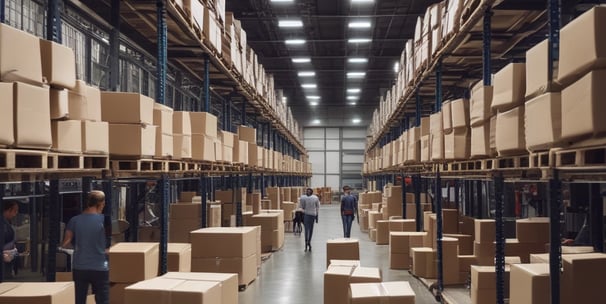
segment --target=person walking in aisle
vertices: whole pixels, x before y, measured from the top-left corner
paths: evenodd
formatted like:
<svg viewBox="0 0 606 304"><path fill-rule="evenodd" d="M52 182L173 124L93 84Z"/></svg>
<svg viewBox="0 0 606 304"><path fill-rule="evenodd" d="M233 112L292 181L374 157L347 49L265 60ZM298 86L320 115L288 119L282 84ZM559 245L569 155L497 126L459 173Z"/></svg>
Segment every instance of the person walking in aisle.
<svg viewBox="0 0 606 304"><path fill-rule="evenodd" d="M355 213L357 212L357 201L356 197L351 194L351 188L347 185L343 187L344 194L341 199L341 203L340 210L342 219L344 236L346 238L350 238L352 223L355 217Z"/></svg>
<svg viewBox="0 0 606 304"><path fill-rule="evenodd" d="M4 244L3 248L4 276L6 278L14 276L15 272L15 259L18 255L18 252L16 248L16 234L13 226L10 222L17 216L19 209L18 201L10 200L3 202L3 209L2 224L4 228Z"/></svg>
<svg viewBox="0 0 606 304"><path fill-rule="evenodd" d="M81 214L70 219L66 228L65 235L62 247L67 247L74 243L73 261L72 268L75 285L75 292L76 304L85 304L89 285L92 286L96 304L109 304L109 274L106 245L106 240L103 210L105 206L105 194L101 191L91 191L87 197L86 208Z"/></svg>
<svg viewBox="0 0 606 304"><path fill-rule="evenodd" d="M314 222L318 224L318 216L319 212L320 204L319 198L313 194L313 190L310 188L306 188L306 194L300 197L299 202L299 208L303 210L304 214L305 243L305 252L312 250L311 243L312 236L313 232Z"/></svg>

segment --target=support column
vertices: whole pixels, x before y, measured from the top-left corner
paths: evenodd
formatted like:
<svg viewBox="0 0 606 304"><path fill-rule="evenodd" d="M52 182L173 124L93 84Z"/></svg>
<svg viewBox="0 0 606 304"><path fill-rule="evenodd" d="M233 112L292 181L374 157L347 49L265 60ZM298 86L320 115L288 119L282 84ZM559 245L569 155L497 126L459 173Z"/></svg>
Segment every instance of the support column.
<svg viewBox="0 0 606 304"><path fill-rule="evenodd" d="M170 182L167 175L164 174L158 182L158 188L161 195L161 218L159 255L160 263L160 274L162 275L167 272L167 260L168 226L168 222L169 218L168 215L169 211L170 195Z"/></svg>
<svg viewBox="0 0 606 304"><path fill-rule="evenodd" d="M549 189L548 194L550 225L550 247L549 256L550 270L551 304L560 304L560 280L561 258L561 254L560 217L562 197L561 196L561 183L558 170L554 168L552 177L549 181Z"/></svg>
<svg viewBox="0 0 606 304"><path fill-rule="evenodd" d="M120 49L119 51L120 43L120 29L121 25L120 10L120 0L111 0L111 25L109 49L110 54L109 59L109 66L110 70L109 81L109 87L110 91L119 91L120 85L119 63Z"/></svg>
<svg viewBox="0 0 606 304"><path fill-rule="evenodd" d="M423 211L421 208L421 178L420 174L416 174L412 176L412 179L415 197L416 217L416 231L419 232L423 231Z"/></svg>
<svg viewBox="0 0 606 304"><path fill-rule="evenodd" d="M47 0L47 8L46 31L46 39L58 43L62 43L62 27L61 10L62 0ZM5 1L2 1L2 9L4 12L5 6ZM3 14L2 19L3 23L5 19Z"/></svg>
<svg viewBox="0 0 606 304"><path fill-rule="evenodd" d="M491 31L491 22L492 12L489 7L484 13L483 26L483 83L486 87L492 85L491 50L491 42L492 38Z"/></svg>
<svg viewBox="0 0 606 304"><path fill-rule="evenodd" d="M496 282L496 304L503 304L505 297L505 280L504 276L505 270L505 244L504 221L504 181L503 177L499 175L494 177L493 182L494 189L495 211L496 245L495 260Z"/></svg>
<svg viewBox="0 0 606 304"><path fill-rule="evenodd" d="M60 244L60 228L61 214L63 207L61 197L59 190L59 180L55 179L50 181L50 202L51 206L49 216L49 237L46 268L46 278L47 282L55 282L56 266L56 260L57 248Z"/></svg>
<svg viewBox="0 0 606 304"><path fill-rule="evenodd" d="M200 176L199 183L199 190L201 197L201 202L202 206L201 211L201 227L204 228L208 227L207 218L207 198L208 190L207 192L208 182L208 177L204 176Z"/></svg>
<svg viewBox="0 0 606 304"><path fill-rule="evenodd" d="M415 116L416 120L416 127L420 127L421 121L421 117L422 111L421 102L422 102L420 94L418 90L417 91L415 96L416 108Z"/></svg>
<svg viewBox="0 0 606 304"><path fill-rule="evenodd" d="M435 186L434 197L436 217L437 233L436 237L437 243L437 255L438 261L437 265L438 283L437 297L440 297L444 287L443 274L443 246L442 241L443 235L443 231L442 196L442 191L441 178L439 170L436 173Z"/></svg>
<svg viewBox="0 0 606 304"><path fill-rule="evenodd" d="M163 0L159 0L156 2L157 8L157 66L156 102L165 105L166 103L166 84L167 62L167 36L166 13L166 8Z"/></svg>
<svg viewBox="0 0 606 304"><path fill-rule="evenodd" d="M211 111L210 106L210 58L208 54L204 54L204 69L203 90L203 106L201 110L203 112L209 112Z"/></svg>
<svg viewBox="0 0 606 304"><path fill-rule="evenodd" d="M114 184L112 179L108 179L103 182L103 191L105 195L105 206L103 210L106 241L106 248L109 248L111 246L112 230L112 220L113 198L113 186Z"/></svg>

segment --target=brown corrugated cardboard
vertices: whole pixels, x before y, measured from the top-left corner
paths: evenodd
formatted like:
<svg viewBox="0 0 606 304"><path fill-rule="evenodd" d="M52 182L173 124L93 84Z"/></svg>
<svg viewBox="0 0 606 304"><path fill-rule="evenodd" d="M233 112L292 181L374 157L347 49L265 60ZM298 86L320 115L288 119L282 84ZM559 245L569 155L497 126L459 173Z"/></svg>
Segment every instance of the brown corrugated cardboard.
<svg viewBox="0 0 606 304"><path fill-rule="evenodd" d="M428 232L390 232L390 242L389 253L399 253L409 255L410 251L410 248L417 247L422 247L423 242L423 238Z"/></svg>
<svg viewBox="0 0 606 304"><path fill-rule="evenodd" d="M159 247L158 243L118 243L109 249L110 268L109 275L110 282L121 283L130 283L150 279L156 276L158 272Z"/></svg>
<svg viewBox="0 0 606 304"><path fill-rule="evenodd" d="M0 293L0 304L16 304L20 303L37 304L75 304L74 294L75 294L74 282L46 282L38 283L29 282L25 283L3 283L4 287Z"/></svg>
<svg viewBox="0 0 606 304"><path fill-rule="evenodd" d="M256 231L254 227L230 227L226 228L218 227L214 227L196 230L191 232L192 253L192 257L199 258L228 257L247 257L255 254L256 246ZM216 244L216 246L208 246L208 244Z"/></svg>
<svg viewBox="0 0 606 304"><path fill-rule="evenodd" d="M491 157L495 155L490 147L490 122L485 122L485 123L471 128L471 157L474 158L487 157Z"/></svg>
<svg viewBox="0 0 606 304"><path fill-rule="evenodd" d="M257 261L256 252L246 257L224 257L202 258L196 257L192 258L192 272L208 272L231 273L237 273L239 285L247 285L257 277ZM252 251L256 250L254 246ZM256 243L256 236L255 241Z"/></svg>
<svg viewBox="0 0 606 304"><path fill-rule="evenodd" d="M99 121L98 122L92 121L81 121L82 135L82 153L92 153L109 154L109 125L107 122Z"/></svg>
<svg viewBox="0 0 606 304"><path fill-rule="evenodd" d="M387 298L385 304L415 304L415 293L408 282L402 281L393 281L391 282L385 282L381 283L385 292L385 297Z"/></svg>
<svg viewBox="0 0 606 304"><path fill-rule="evenodd" d="M69 114L68 99L68 90L64 89L57 89L51 88L49 93L50 95L50 101L51 119L59 119L68 118ZM2 85L6 86L7 84L3 83ZM4 94L3 94L3 96L9 96Z"/></svg>
<svg viewBox="0 0 606 304"><path fill-rule="evenodd" d="M530 49L526 53L526 93L525 95L527 100L541 94L548 92L559 92L560 86L555 82L550 83L548 77L549 60L548 55L549 44L547 38ZM557 65L554 70L554 81L557 76Z"/></svg>
<svg viewBox="0 0 606 304"><path fill-rule="evenodd" d="M162 134L159 127L156 129L155 148L155 156L159 158L172 157L174 156L174 139L172 134ZM178 159L176 156L174 159Z"/></svg>
<svg viewBox="0 0 606 304"><path fill-rule="evenodd" d="M410 268L410 257L409 253L390 253L389 256L390 269L406 270Z"/></svg>
<svg viewBox="0 0 606 304"><path fill-rule="evenodd" d="M101 92L99 88L87 85L83 88L85 89L85 94L88 112L88 117L83 120L102 121L101 97Z"/></svg>
<svg viewBox="0 0 606 304"><path fill-rule="evenodd" d="M173 114L173 133L175 134L186 135L191 135L192 133L192 125L190 117L190 112L178 111L174 111Z"/></svg>
<svg viewBox="0 0 606 304"><path fill-rule="evenodd" d="M468 99L457 99L450 102L451 111L452 129L463 128L468 128L470 125L470 103Z"/></svg>
<svg viewBox="0 0 606 304"><path fill-rule="evenodd" d="M606 123L602 116L598 114L606 111L605 103L601 102L601 96L605 96L606 92L606 87L605 83L606 75L606 70L597 70L589 73L563 90L562 95L562 139L568 141L573 141L584 137L595 136L606 133Z"/></svg>
<svg viewBox="0 0 606 304"><path fill-rule="evenodd" d="M442 103L442 111L441 109L442 117L442 124L444 133L450 133L452 130L452 102L453 101L449 100Z"/></svg>
<svg viewBox="0 0 606 304"><path fill-rule="evenodd" d="M380 220L376 222L377 235L376 236L376 245L388 245L389 243L389 221L387 220Z"/></svg>
<svg viewBox="0 0 606 304"><path fill-rule="evenodd" d="M214 143L212 139L205 135L194 134L191 138L192 140L192 159L196 160L211 161L215 161L214 148Z"/></svg>
<svg viewBox="0 0 606 304"><path fill-rule="evenodd" d="M436 112L438 113L431 114L429 117L430 123L429 130L429 134L433 134L442 133L444 129L443 122L443 116L442 112Z"/></svg>
<svg viewBox="0 0 606 304"><path fill-rule="evenodd" d="M40 46L42 69L42 74L48 84L54 87L72 89L75 87L76 77L76 65L74 52L71 48L48 40L40 39Z"/></svg>
<svg viewBox="0 0 606 304"><path fill-rule="evenodd" d="M81 153L83 145L82 140L83 136L82 131L82 125L81 121L71 120L66 120L64 121L52 121L51 125L52 139L52 150L61 152L70 153Z"/></svg>
<svg viewBox="0 0 606 304"><path fill-rule="evenodd" d="M156 126L135 124L115 124L109 123L109 150L111 155L132 156L153 156L155 153L155 140Z"/></svg>
<svg viewBox="0 0 606 304"><path fill-rule="evenodd" d="M74 120L84 120L101 121L102 117L101 94L98 88L96 88L89 86L82 80L77 80L76 85L73 90L68 90L68 108L65 117Z"/></svg>
<svg viewBox="0 0 606 304"><path fill-rule="evenodd" d="M0 75L2 82L20 81L38 85L42 84L42 70L41 55L39 39L35 36L25 32L16 29L6 24L0 24Z"/></svg>
<svg viewBox="0 0 606 304"><path fill-rule="evenodd" d="M419 136L420 138L424 136L429 135L431 130L431 121L430 116L426 116L421 118L421 122L419 132L420 130Z"/></svg>
<svg viewBox="0 0 606 304"><path fill-rule="evenodd" d="M550 293L550 287L549 264L520 264L511 266L510 275L510 293L509 295L510 303L521 304L548 304L550 303L548 294Z"/></svg>
<svg viewBox="0 0 606 304"><path fill-rule="evenodd" d="M217 117L209 113L205 112L190 112L190 118L192 135L206 135L212 138L217 138Z"/></svg>
<svg viewBox="0 0 606 304"><path fill-rule="evenodd" d="M494 242L488 242L478 243L476 240L474 243L474 255L476 258L477 265L486 266L494 265L494 260L496 247ZM506 255L512 255L508 253L506 249Z"/></svg>
<svg viewBox="0 0 606 304"><path fill-rule="evenodd" d="M437 133L433 133L430 135L431 139L431 145L430 150L431 156L431 160L434 161L444 160L445 154L444 138L444 134L443 132L439 132Z"/></svg>
<svg viewBox="0 0 606 304"><path fill-rule="evenodd" d="M362 283L381 282L382 278L381 269L373 267L356 267L352 273L349 280L350 283Z"/></svg>
<svg viewBox="0 0 606 304"><path fill-rule="evenodd" d="M112 123L152 124L153 124L153 111L154 103L153 99L143 95L135 93L115 92L101 92L101 106L102 120Z"/></svg>
<svg viewBox="0 0 606 304"><path fill-rule="evenodd" d="M337 239L331 239L327 240L326 247L326 263L327 267L330 263L330 260L334 259L349 260L359 260L360 257L359 252L359 241L356 239L342 238Z"/></svg>
<svg viewBox="0 0 606 304"><path fill-rule="evenodd" d="M177 220L169 221L169 241L175 243L190 243L191 241L190 236L191 232L197 230L201 228L201 218L179 218L178 222Z"/></svg>
<svg viewBox="0 0 606 304"><path fill-rule="evenodd" d="M22 148L47 149L51 147L52 142L50 116L49 87L39 87L16 81L13 85L13 108L14 130L14 146ZM1 28L7 27L3 25L0 29L0 36L2 33Z"/></svg>
<svg viewBox="0 0 606 304"><path fill-rule="evenodd" d="M602 33L602 29L606 28L606 7L600 6L596 6L572 21L562 28L560 34L560 56L558 76L558 82L565 86L569 85L591 70L606 67L606 41Z"/></svg>
<svg viewBox="0 0 606 304"><path fill-rule="evenodd" d="M452 234L446 233L442 236L446 237L459 239L458 240L458 245L459 249L458 254L461 255L472 255L473 253L473 243L474 241L473 236L469 235L459 234Z"/></svg>
<svg viewBox="0 0 606 304"><path fill-rule="evenodd" d="M355 266L331 266L324 272L324 303L349 304L348 298L349 286L350 282L349 280L351 275L355 268Z"/></svg>
<svg viewBox="0 0 606 304"><path fill-rule="evenodd" d="M164 278L178 279L192 281L201 281L220 282L221 284L222 297L221 304L238 304L238 278L237 274L215 273L193 273L173 272L169 272L162 276Z"/></svg>
<svg viewBox="0 0 606 304"><path fill-rule="evenodd" d="M237 161L235 158L236 157L236 153L234 150L234 162L242 163L244 164L248 164L249 159L248 158L248 145L247 141L239 140L238 149L238 157Z"/></svg>
<svg viewBox="0 0 606 304"><path fill-rule="evenodd" d="M458 232L458 222L459 218L458 217L459 213L457 209L444 209L442 210L443 220L443 233L448 234L448 233L455 234Z"/></svg>
<svg viewBox="0 0 606 304"><path fill-rule="evenodd" d="M525 136L526 148L530 151L544 150L552 148L561 140L562 126L562 112L561 93L546 93L536 97L525 103Z"/></svg>
<svg viewBox="0 0 606 304"><path fill-rule="evenodd" d="M254 128L249 127L245 126L238 126L238 128L237 133L241 141L242 140L252 144L257 144L256 135L256 129Z"/></svg>
<svg viewBox="0 0 606 304"><path fill-rule="evenodd" d="M192 158L192 136L188 135L178 134L175 133L173 136L173 155L175 159L187 159Z"/></svg>
<svg viewBox="0 0 606 304"><path fill-rule="evenodd" d="M248 143L248 162L249 166L258 166L259 152L259 147L254 143Z"/></svg>
<svg viewBox="0 0 606 304"><path fill-rule="evenodd" d="M525 69L526 68L525 63L510 63L494 75L494 89L492 102L491 106L493 110L497 110L500 112L510 110L523 104L526 90L525 91L526 82L525 78L526 74Z"/></svg>
<svg viewBox="0 0 606 304"><path fill-rule="evenodd" d="M560 279L561 285L561 304L587 303L592 303L603 297L603 293L601 289L603 288L603 275L606 271L606 254L602 253L590 253L586 254L574 254L562 256L563 272Z"/></svg>
<svg viewBox="0 0 606 304"><path fill-rule="evenodd" d="M167 304L186 303L191 303L195 301L198 303L207 303L201 301L206 300L210 302L216 302L221 300L221 286L219 282L197 281L188 281L176 279L170 279L161 277L139 282L129 286L125 289L124 298L125 303L132 304L140 304L153 302L163 304Z"/></svg>
<svg viewBox="0 0 606 304"><path fill-rule="evenodd" d="M494 266L471 266L471 293L472 303L476 304L491 303L496 302L496 272ZM509 266L506 265L504 275L504 285L505 294L509 294L509 283L510 271Z"/></svg>
<svg viewBox="0 0 606 304"><path fill-rule="evenodd" d="M192 203L180 202L176 203L170 204L170 211L169 215L171 219L200 219L202 212L202 203Z"/></svg>
<svg viewBox="0 0 606 304"><path fill-rule="evenodd" d="M389 231L392 232L411 232L416 231L416 221L413 219L390 219L389 222Z"/></svg>
<svg viewBox="0 0 606 304"><path fill-rule="evenodd" d="M465 272L469 273L471 270L471 265L477 265L477 258L473 255L461 255L457 256L459 263L459 271L461 272Z"/></svg>
<svg viewBox="0 0 606 304"><path fill-rule="evenodd" d="M421 146L420 161L423 162L428 162L431 158L431 151L430 147L431 143L431 136L429 135L424 135L426 136L422 136L420 142L421 142Z"/></svg>
<svg viewBox="0 0 606 304"><path fill-rule="evenodd" d="M349 298L352 304L368 304L372 303L393 304L415 304L415 294L408 282L400 281L402 282L365 283L354 283L350 284Z"/></svg>
<svg viewBox="0 0 606 304"><path fill-rule="evenodd" d="M154 103L153 114L153 124L157 126L161 134L170 135L172 136L173 132L173 113L174 113L173 109L167 106L158 103Z"/></svg>
<svg viewBox="0 0 606 304"><path fill-rule="evenodd" d="M124 304L124 295L126 287L127 287L133 283L110 283L110 304Z"/></svg>
<svg viewBox="0 0 606 304"><path fill-rule="evenodd" d="M496 230L495 225L495 220L489 219L475 219L474 223L475 227L475 241L478 243L491 243L495 241Z"/></svg>
<svg viewBox="0 0 606 304"><path fill-rule="evenodd" d="M495 139L496 143L496 148L500 156L522 153L526 152L524 121L524 113L525 107L522 105L505 112L497 114L496 127L496 135Z"/></svg>
<svg viewBox="0 0 606 304"><path fill-rule="evenodd" d="M168 243L167 250L167 271L180 272L191 272L191 244L187 243Z"/></svg>
<svg viewBox="0 0 606 304"><path fill-rule="evenodd" d="M550 227L549 222L549 218L545 217L537 217L535 218L520 219L516 220L516 237L520 243L542 243L544 244L549 243L549 231Z"/></svg>
<svg viewBox="0 0 606 304"><path fill-rule="evenodd" d="M447 160L451 160L468 159L471 154L471 130L465 127L461 128L454 129L448 134L444 134L444 158Z"/></svg>
<svg viewBox="0 0 606 304"><path fill-rule="evenodd" d="M481 125L485 123L494 113L491 108L492 101L493 95L493 86L484 86L482 81L480 81L472 88L470 104L470 123L472 127L476 127Z"/></svg>
<svg viewBox="0 0 606 304"><path fill-rule="evenodd" d="M221 130L219 134L219 137L222 141L225 146L234 148L234 136L238 136L236 134L229 132Z"/></svg>
<svg viewBox="0 0 606 304"><path fill-rule="evenodd" d="M418 247L414 248L411 248L411 255L413 260L412 269L414 275L425 278L429 279L436 278L436 252L434 249L425 247Z"/></svg>
<svg viewBox="0 0 606 304"><path fill-rule="evenodd" d="M528 263L530 260L530 254L547 252L545 247L545 243L523 243L516 239L506 239L505 250L505 255L510 256L519 257L523 263Z"/></svg>

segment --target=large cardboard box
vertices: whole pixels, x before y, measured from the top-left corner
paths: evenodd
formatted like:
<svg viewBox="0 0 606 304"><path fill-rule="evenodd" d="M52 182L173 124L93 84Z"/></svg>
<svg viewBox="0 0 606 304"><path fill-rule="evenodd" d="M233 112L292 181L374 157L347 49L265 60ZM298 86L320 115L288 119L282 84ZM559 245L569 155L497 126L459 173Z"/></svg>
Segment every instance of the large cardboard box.
<svg viewBox="0 0 606 304"><path fill-rule="evenodd" d="M191 125L192 127L190 116L190 112L178 111L174 111L173 116L173 133L175 134L186 135L190 135L192 134L192 130Z"/></svg>
<svg viewBox="0 0 606 304"><path fill-rule="evenodd" d="M191 272L191 244L187 243L168 243L167 250L167 271L172 272Z"/></svg>
<svg viewBox="0 0 606 304"><path fill-rule="evenodd" d="M48 40L40 39L40 46L42 69L42 75L51 86L59 88L65 88L72 89L75 87L76 77L76 65L74 52L71 48Z"/></svg>
<svg viewBox="0 0 606 304"><path fill-rule="evenodd" d="M584 137L597 136L606 133L606 122L600 114L606 112L606 104L601 101L601 97L606 95L606 70L597 70L588 73L580 79L564 89L562 93L562 139L568 141L573 141Z"/></svg>
<svg viewBox="0 0 606 304"><path fill-rule="evenodd" d="M246 257L214 257L210 258L192 257L192 272L208 272L231 273L237 273L239 285L247 285L257 277L257 257L256 252ZM256 247L253 247L253 251L256 251ZM255 235L255 243L256 241L256 233Z"/></svg>
<svg viewBox="0 0 606 304"><path fill-rule="evenodd" d="M47 149L51 147L52 142L50 116L49 87L40 87L16 81L13 85L13 106L14 134L14 146L22 148ZM2 34L2 28L6 28L3 24L0 30L0 38Z"/></svg>
<svg viewBox="0 0 606 304"><path fill-rule="evenodd" d="M162 276L163 278L178 279L190 281L200 281L219 282L221 285L221 304L238 304L238 278L237 274L217 273L183 272L169 272Z"/></svg>
<svg viewBox="0 0 606 304"><path fill-rule="evenodd" d="M197 230L201 228L201 218L178 218L178 220L172 219L174 220L169 221L169 242L178 243L191 243L191 232Z"/></svg>
<svg viewBox="0 0 606 304"><path fill-rule="evenodd" d="M494 266L471 266L471 300L472 304L496 303L496 274ZM506 266L504 274L505 294L509 294L509 266Z"/></svg>
<svg viewBox="0 0 606 304"><path fill-rule="evenodd" d="M471 154L471 131L468 127L454 129L448 134L444 134L444 159L449 160L468 159Z"/></svg>
<svg viewBox="0 0 606 304"><path fill-rule="evenodd" d="M133 124L153 124L153 113L154 103L153 99L143 95L135 93L115 92L101 92L101 104L102 120L112 123Z"/></svg>
<svg viewBox="0 0 606 304"><path fill-rule="evenodd" d="M476 243L494 243L496 235L496 231L495 220L489 219L474 219L475 234L474 232L475 238Z"/></svg>
<svg viewBox="0 0 606 304"><path fill-rule="evenodd" d="M109 154L109 125L107 122L99 121L81 121L82 135L82 140L81 138L82 145L81 149L83 153L102 154Z"/></svg>
<svg viewBox="0 0 606 304"><path fill-rule="evenodd" d="M63 121L52 121L51 125L52 139L52 149L56 151L70 153L81 153L83 145L82 142L83 137L82 130L82 122L73 120L67 120Z"/></svg>
<svg viewBox="0 0 606 304"><path fill-rule="evenodd" d="M544 244L549 243L550 239L550 235L549 231L550 227L549 217L536 217L534 218L520 219L516 220L516 237L520 243L540 243Z"/></svg>
<svg viewBox="0 0 606 304"><path fill-rule="evenodd" d="M249 145L246 141L240 140L238 142L238 146L237 153L238 157L236 160L236 151L234 151L234 162L242 163L245 164L249 164L248 153Z"/></svg>
<svg viewBox="0 0 606 304"><path fill-rule="evenodd" d="M209 113L205 112L190 112L190 116L191 128L192 135L206 135L212 138L217 138L217 117Z"/></svg>
<svg viewBox="0 0 606 304"><path fill-rule="evenodd" d="M159 247L159 243L117 243L109 249L109 255L110 265L109 276L110 282L119 283L130 283L150 279L157 276L158 272Z"/></svg>
<svg viewBox="0 0 606 304"><path fill-rule="evenodd" d="M155 142L156 146L155 149L155 156L159 158L172 157L174 154L174 139L172 134L162 134L159 127L156 130L156 135Z"/></svg>
<svg viewBox="0 0 606 304"><path fill-rule="evenodd" d="M471 128L471 158L476 158L491 157L496 154L490 146L490 132L491 126L489 121L484 122L486 123Z"/></svg>
<svg viewBox="0 0 606 304"><path fill-rule="evenodd" d="M202 204L197 202L193 203L180 202L176 203L170 204L170 208L169 219L200 219L202 214Z"/></svg>
<svg viewBox="0 0 606 304"><path fill-rule="evenodd" d="M39 39L35 36L25 32L16 29L6 24L0 24L0 78L2 82L7 82L20 81L38 85L42 84L42 70L41 55Z"/></svg>
<svg viewBox="0 0 606 304"><path fill-rule="evenodd" d="M380 220L376 222L377 235L376 236L376 245L388 245L389 243L389 220Z"/></svg>
<svg viewBox="0 0 606 304"><path fill-rule="evenodd" d="M158 103L154 103L153 114L153 124L157 126L161 134L170 135L172 136L173 132L173 116L174 112L172 108Z"/></svg>
<svg viewBox="0 0 606 304"><path fill-rule="evenodd" d="M192 136L188 135L178 134L175 133L173 136L173 154L176 159L187 159L192 158Z"/></svg>
<svg viewBox="0 0 606 304"><path fill-rule="evenodd" d="M149 280L139 282L129 286L125 290L124 297L125 303L132 304L142 304L151 302L165 304L190 303L217 303L221 301L221 285L219 282L201 281L189 281L183 280L160 277Z"/></svg>
<svg viewBox="0 0 606 304"><path fill-rule="evenodd" d="M192 257L197 258L213 258L217 257L228 258L228 257L241 258L247 257L256 253L256 231L254 227L212 227L210 228L205 228L194 231L190 233L192 248ZM213 246L208 246L208 244L216 244Z"/></svg>
<svg viewBox="0 0 606 304"><path fill-rule="evenodd" d="M461 234L456 234L444 233L443 236L445 237L454 238L458 239L458 247L459 249L458 254L461 255L473 255L473 246L474 240L473 236L469 235Z"/></svg>
<svg viewBox="0 0 606 304"><path fill-rule="evenodd" d="M558 82L566 87L591 70L606 67L606 40L602 31L606 26L606 7L602 6L596 6L575 19L561 29L560 36L560 57L558 75Z"/></svg>
<svg viewBox="0 0 606 304"><path fill-rule="evenodd" d="M431 160L431 135L424 135L426 136L422 136L420 141L421 143L421 150L420 161L423 162L427 162Z"/></svg>
<svg viewBox="0 0 606 304"><path fill-rule="evenodd" d="M359 242L357 239L345 238L339 238L337 239L331 239L327 240L326 247L326 262L327 268L330 264L330 260L334 259L347 260L360 260L359 246Z"/></svg>
<svg viewBox="0 0 606 304"><path fill-rule="evenodd" d="M411 261L409 253L390 253L389 255L389 259L390 269L405 270L409 269L410 267L410 261Z"/></svg>
<svg viewBox="0 0 606 304"><path fill-rule="evenodd" d="M75 120L83 120L102 121L102 112L101 93L99 89L95 87L89 86L82 80L77 80L73 90L68 90L67 105L66 110L59 108L60 116ZM60 107L62 102L60 99L58 102ZM57 96L57 98L61 98L63 96Z"/></svg>
<svg viewBox="0 0 606 304"><path fill-rule="evenodd" d="M444 131L443 118L443 114L442 112L438 112L433 114L432 113L429 117L430 121L430 131L429 129L430 134L434 134L441 133Z"/></svg>
<svg viewBox="0 0 606 304"><path fill-rule="evenodd" d="M245 126L240 125L242 126L238 126L238 128L237 133L241 141L242 140L252 144L257 144L256 134L256 130L257 129Z"/></svg>
<svg viewBox="0 0 606 304"><path fill-rule="evenodd" d="M136 124L117 124L109 123L109 151L111 155L130 156L147 156L147 157L155 155L156 126Z"/></svg>
<svg viewBox="0 0 606 304"><path fill-rule="evenodd" d="M51 88L49 92L50 96L50 101L51 119L60 119L69 118L69 106L68 89L57 89ZM4 83L1 85L8 85L8 83ZM3 94L3 96L8 96Z"/></svg>
<svg viewBox="0 0 606 304"><path fill-rule="evenodd" d="M411 249L411 254L413 261L413 266L412 271L414 275L428 279L436 278L437 274L437 262L436 264L437 257L436 252L434 249L426 247L416 247Z"/></svg>
<svg viewBox="0 0 606 304"><path fill-rule="evenodd" d="M493 86L484 86L482 82L480 81L472 88L470 104L470 123L472 127L476 127L484 124L488 120L495 114L492 110L491 106L493 97Z"/></svg>
<svg viewBox="0 0 606 304"><path fill-rule="evenodd" d="M324 273L324 303L349 304L348 298L350 279L350 277L356 267L354 266L329 266L327 270Z"/></svg>
<svg viewBox="0 0 606 304"><path fill-rule="evenodd" d="M402 282L365 283L354 283L350 284L349 303L354 304L383 303L386 304L415 304L415 294L408 282L400 281Z"/></svg>
<svg viewBox="0 0 606 304"><path fill-rule="evenodd" d="M452 127L453 129L464 128L468 128L470 125L470 103L468 99L457 99L450 102L451 111Z"/></svg>
<svg viewBox="0 0 606 304"><path fill-rule="evenodd" d="M510 291L509 295L510 303L515 304L549 304L550 285L549 264L544 263L542 264L521 264L511 265L510 276Z"/></svg>
<svg viewBox="0 0 606 304"><path fill-rule="evenodd" d="M75 300L74 296L75 292L75 287L73 282L28 282L26 283L3 283L0 289L0 304L16 304L20 303L37 304L75 304Z"/></svg>
<svg viewBox="0 0 606 304"><path fill-rule="evenodd" d="M390 232L390 240L389 253L399 253L409 255L411 248L416 247L422 247L423 242L423 238L428 232Z"/></svg>
<svg viewBox="0 0 606 304"><path fill-rule="evenodd" d="M444 160L445 155L445 151L444 140L445 140L443 132L439 132L437 133L433 133L430 135L431 139L430 154L431 152L431 160L434 161Z"/></svg>
<svg viewBox="0 0 606 304"><path fill-rule="evenodd" d="M525 78L526 74L525 69L526 68L525 63L510 63L494 75L494 89L492 102L491 106L493 110L497 110L501 112L510 110L523 104L525 97L525 91L526 82Z"/></svg>
<svg viewBox="0 0 606 304"><path fill-rule="evenodd" d="M258 166L259 150L259 146L258 148L257 144L252 143L248 143L248 162L249 166Z"/></svg>
<svg viewBox="0 0 606 304"><path fill-rule="evenodd" d="M526 153L525 133L524 124L524 105L521 105L506 112L498 113L496 121L496 149L500 156L513 154Z"/></svg>
<svg viewBox="0 0 606 304"><path fill-rule="evenodd" d="M214 144L213 140L206 135L194 134L191 136L192 144L192 154L191 156L193 160L211 161L215 161Z"/></svg>
<svg viewBox="0 0 606 304"><path fill-rule="evenodd" d="M389 231L392 232L412 232L416 231L416 220L412 219L391 219L393 220L389 220Z"/></svg>
<svg viewBox="0 0 606 304"><path fill-rule="evenodd" d="M124 304L124 296L126 287L127 287L133 283L110 283L110 301L109 299L110 304Z"/></svg>
<svg viewBox="0 0 606 304"><path fill-rule="evenodd" d="M540 95L525 103L525 137L526 147L529 151L546 150L555 146L561 140L562 128L562 112L561 93L547 93Z"/></svg>
<svg viewBox="0 0 606 304"><path fill-rule="evenodd" d="M350 283L361 283L382 282L382 276L381 269L373 267L356 267L352 273L350 277Z"/></svg>
<svg viewBox="0 0 606 304"><path fill-rule="evenodd" d="M442 124L444 133L450 133L452 130L452 100L449 100L442 103L442 111L441 109L443 123L442 121Z"/></svg>
<svg viewBox="0 0 606 304"><path fill-rule="evenodd" d="M587 303L591 303L602 297L601 287L603 289L603 282L601 279L606 270L606 254L602 253L590 253L586 254L576 254L566 255L562 257L563 272L561 276L561 304Z"/></svg>
<svg viewBox="0 0 606 304"><path fill-rule="evenodd" d="M525 95L527 100L534 97L547 92L558 92L561 88L555 81L550 83L548 77L549 62L548 55L549 44L547 38L530 49L526 53L526 93ZM554 80L557 78L557 65L554 70Z"/></svg>

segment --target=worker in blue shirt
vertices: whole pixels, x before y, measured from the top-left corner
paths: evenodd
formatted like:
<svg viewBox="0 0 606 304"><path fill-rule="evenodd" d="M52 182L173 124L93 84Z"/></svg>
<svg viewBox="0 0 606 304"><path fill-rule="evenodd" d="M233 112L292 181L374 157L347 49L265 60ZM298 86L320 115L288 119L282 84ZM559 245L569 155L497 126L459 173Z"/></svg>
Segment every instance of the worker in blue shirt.
<svg viewBox="0 0 606 304"><path fill-rule="evenodd" d="M357 212L357 201L356 197L351 194L351 188L347 185L342 188L344 193L341 199L341 203L340 210L342 219L344 235L345 238L349 238L351 234L351 229L352 223L355 217L355 213Z"/></svg>

